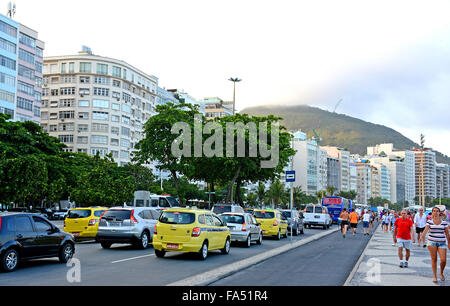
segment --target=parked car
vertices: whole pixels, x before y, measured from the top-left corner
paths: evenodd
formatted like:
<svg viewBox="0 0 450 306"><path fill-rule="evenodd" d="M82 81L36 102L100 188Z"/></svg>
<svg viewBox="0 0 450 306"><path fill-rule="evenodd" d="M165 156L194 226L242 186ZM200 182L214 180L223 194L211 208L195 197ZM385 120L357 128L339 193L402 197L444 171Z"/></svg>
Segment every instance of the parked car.
<svg viewBox="0 0 450 306"><path fill-rule="evenodd" d="M287 228L288 224L287 220L279 210L273 209L255 209L253 212L254 217L256 218L257 222L261 224L261 228L264 236L275 236L279 241L283 236L287 238Z"/></svg>
<svg viewBox="0 0 450 306"><path fill-rule="evenodd" d="M109 208L101 207L90 207L86 208L77 208L69 210L66 217L64 221L64 231L73 234L77 238L93 238L97 236L99 222L101 215Z"/></svg>
<svg viewBox="0 0 450 306"><path fill-rule="evenodd" d="M245 212L243 208L238 204L215 204L212 209L211 211L218 215L227 212L239 213L243 213Z"/></svg>
<svg viewBox="0 0 450 306"><path fill-rule="evenodd" d="M304 217L302 213L296 210L281 210L283 216L287 218L288 224L288 233L292 232L293 236L297 236L300 234L304 234L304 222L303 224Z"/></svg>
<svg viewBox="0 0 450 306"><path fill-rule="evenodd" d="M328 211L327 207L325 207L321 205L310 204L306 206L304 213L304 224L306 228L310 228L312 226L320 226L324 228L322 229L326 229L329 228L332 224L332 219Z"/></svg>
<svg viewBox="0 0 450 306"><path fill-rule="evenodd" d="M75 246L74 237L67 233L62 232L48 220L38 215L26 213L14 213L8 212L0 214L0 267L7 272L11 272L16 269L20 261L34 259L43 258L58 257L61 263L66 263L73 257L75 250Z"/></svg>
<svg viewBox="0 0 450 306"><path fill-rule="evenodd" d="M219 215L222 220L225 224L230 230L231 236L231 242L237 242L244 243L245 247L250 247L252 242L255 242L260 245L262 242L263 236L261 228L261 224L257 222L255 218L249 213L225 213L220 215Z"/></svg>
<svg viewBox="0 0 450 306"><path fill-rule="evenodd" d="M64 220L67 215L68 211L68 209L61 209L63 210L55 211L53 212L52 217L53 220Z"/></svg>
<svg viewBox="0 0 450 306"><path fill-rule="evenodd" d="M146 249L153 239L154 228L160 216L160 212L153 208L148 207L122 208L112 208L106 211L100 220L96 241L101 243L101 246L106 249L110 248L113 243L130 243L139 248Z"/></svg>
<svg viewBox="0 0 450 306"><path fill-rule="evenodd" d="M224 254L228 254L230 250L231 236L229 228L223 222L218 215L210 211L206 210L183 208L171 208L164 211L155 227L153 245L156 257L163 257L169 251L197 253L202 260L206 259L209 251L216 250L220 250Z"/></svg>

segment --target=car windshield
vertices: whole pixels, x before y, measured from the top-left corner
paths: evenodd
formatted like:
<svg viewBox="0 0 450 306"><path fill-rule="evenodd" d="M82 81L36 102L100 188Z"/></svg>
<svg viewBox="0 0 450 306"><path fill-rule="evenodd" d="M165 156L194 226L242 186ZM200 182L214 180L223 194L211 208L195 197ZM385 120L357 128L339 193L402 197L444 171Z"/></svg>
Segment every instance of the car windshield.
<svg viewBox="0 0 450 306"><path fill-rule="evenodd" d="M220 216L222 220L226 223L244 224L244 217L241 215L231 215L225 214Z"/></svg>
<svg viewBox="0 0 450 306"><path fill-rule="evenodd" d="M215 205L213 209L213 212L217 214L221 214L227 212L231 212L231 205Z"/></svg>
<svg viewBox="0 0 450 306"><path fill-rule="evenodd" d="M102 218L102 219L109 220L114 220L121 221L130 219L131 215L131 210L109 210L105 212Z"/></svg>
<svg viewBox="0 0 450 306"><path fill-rule="evenodd" d="M254 211L253 213L255 217L255 218L264 219L273 219L275 217L275 213L274 212L262 211Z"/></svg>
<svg viewBox="0 0 450 306"><path fill-rule="evenodd" d="M161 216L160 216L159 220L161 223L172 224L190 224L194 223L195 219L195 214L193 213L173 212L171 212L163 211Z"/></svg>
<svg viewBox="0 0 450 306"><path fill-rule="evenodd" d="M291 218L291 212L289 211L282 211L282 215L287 218Z"/></svg>
<svg viewBox="0 0 450 306"><path fill-rule="evenodd" d="M91 216L91 210L71 210L70 212L69 210L68 217L66 218L71 219L86 218Z"/></svg>

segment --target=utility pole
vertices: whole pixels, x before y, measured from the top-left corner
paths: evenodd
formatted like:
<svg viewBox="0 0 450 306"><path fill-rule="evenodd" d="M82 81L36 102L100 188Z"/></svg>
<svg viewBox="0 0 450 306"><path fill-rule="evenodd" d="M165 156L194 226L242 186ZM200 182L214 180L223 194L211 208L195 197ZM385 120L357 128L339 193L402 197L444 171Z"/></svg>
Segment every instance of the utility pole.
<svg viewBox="0 0 450 306"><path fill-rule="evenodd" d="M238 83L242 81L241 79L237 78L231 78L228 80L234 83L233 96L233 111L232 113L234 117L235 114L235 99L236 87L236 83Z"/></svg>

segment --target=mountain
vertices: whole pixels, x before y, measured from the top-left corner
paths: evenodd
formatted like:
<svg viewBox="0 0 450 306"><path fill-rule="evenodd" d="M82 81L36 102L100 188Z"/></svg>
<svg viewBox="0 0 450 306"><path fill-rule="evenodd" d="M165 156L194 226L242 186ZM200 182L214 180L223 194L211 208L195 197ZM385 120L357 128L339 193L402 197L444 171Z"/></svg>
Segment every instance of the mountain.
<svg viewBox="0 0 450 306"><path fill-rule="evenodd" d="M282 123L289 131L296 130L300 130L308 134L308 137L314 137L313 128L322 139L321 145L326 146L326 145L343 147L355 154L365 155L367 152L367 147L383 143L393 143L395 149L400 150L419 148L420 146L398 132L386 126L371 123L355 118L346 115L328 112L319 108L305 105L297 105L295 106L262 106L246 108L239 112L255 116L266 116L271 114L283 118ZM438 163L445 163L450 164L450 157L436 151L436 159Z"/></svg>

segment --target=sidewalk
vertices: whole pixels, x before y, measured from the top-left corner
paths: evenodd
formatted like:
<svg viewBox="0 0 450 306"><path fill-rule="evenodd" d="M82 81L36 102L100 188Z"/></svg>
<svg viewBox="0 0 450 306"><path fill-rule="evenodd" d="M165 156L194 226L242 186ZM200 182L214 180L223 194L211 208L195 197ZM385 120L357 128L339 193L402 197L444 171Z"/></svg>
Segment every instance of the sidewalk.
<svg viewBox="0 0 450 306"><path fill-rule="evenodd" d="M448 262L444 274L447 280L445 282L439 281L436 285L432 281L433 276L431 268L431 261L428 249L421 247L419 248L416 241L411 250L411 254L408 268L399 268L398 248L393 245L393 236L392 232L384 233L380 224L371 239L360 260L356 271L351 279L348 283L348 286L450 286L450 267ZM437 270L439 279L440 260L438 255Z"/></svg>

